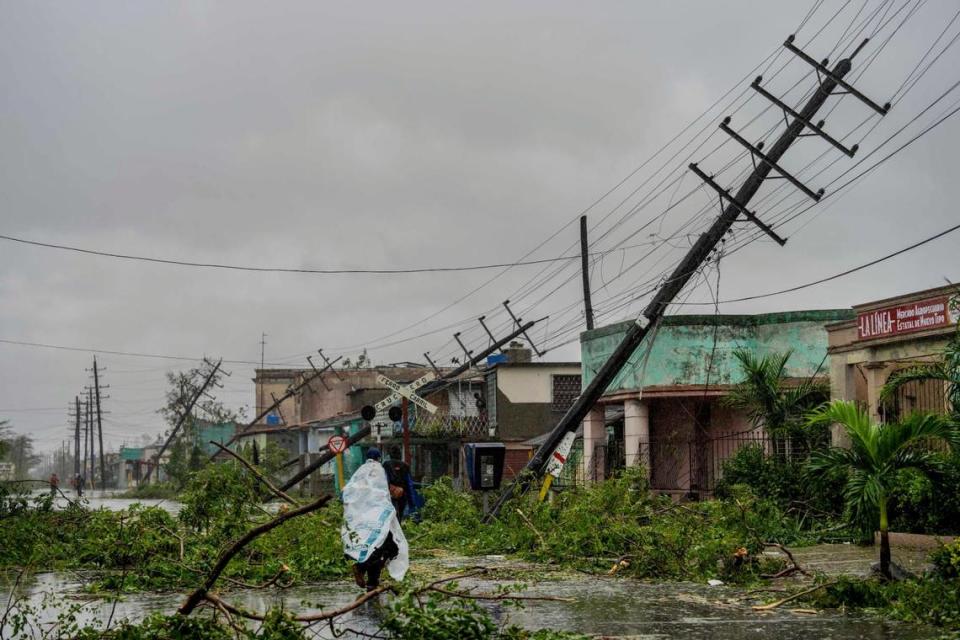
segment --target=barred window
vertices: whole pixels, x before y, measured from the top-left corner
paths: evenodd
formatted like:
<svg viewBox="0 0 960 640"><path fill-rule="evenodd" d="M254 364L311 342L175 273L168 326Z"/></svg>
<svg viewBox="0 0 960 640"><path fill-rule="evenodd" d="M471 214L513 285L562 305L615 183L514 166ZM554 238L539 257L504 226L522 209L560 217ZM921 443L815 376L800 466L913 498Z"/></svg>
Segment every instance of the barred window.
<svg viewBox="0 0 960 640"><path fill-rule="evenodd" d="M577 374L575 375L556 375L552 376L552 409L556 412L565 412L569 409L579 396L581 392L581 376Z"/></svg>

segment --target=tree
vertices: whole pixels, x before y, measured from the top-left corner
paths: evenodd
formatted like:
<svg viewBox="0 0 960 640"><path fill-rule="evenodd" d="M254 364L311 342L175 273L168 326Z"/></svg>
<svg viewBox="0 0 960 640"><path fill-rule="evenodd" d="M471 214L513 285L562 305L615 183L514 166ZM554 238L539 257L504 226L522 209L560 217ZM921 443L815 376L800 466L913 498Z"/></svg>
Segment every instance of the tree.
<svg viewBox="0 0 960 640"><path fill-rule="evenodd" d="M844 495L848 517L855 522L864 522L873 515L878 516L880 536L880 573L890 579L890 551L888 531L888 501L899 471L910 468L927 475L936 475L943 471L944 457L929 445L937 443L945 443L954 448L960 446L960 435L955 425L946 417L930 414L915 413L898 423L880 424L871 421L868 413L853 402L835 401L814 412L809 418L809 424L816 426L838 424L844 428L852 442L850 448L833 447L813 452L807 464L808 472L815 475L841 474L846 476Z"/></svg>
<svg viewBox="0 0 960 640"><path fill-rule="evenodd" d="M790 384L786 374L786 365L793 352L772 353L759 358L746 349L738 349L732 352L740 364L745 376L724 399L725 404L745 411L754 428L763 428L772 436L781 438L787 436L806 438L811 434L803 428L806 413L823 403L829 396L828 386L823 382L812 377L803 379L799 384Z"/></svg>
<svg viewBox="0 0 960 640"><path fill-rule="evenodd" d="M243 418L243 410L233 411L206 391L194 404L189 414L185 418L175 439L170 445L170 456L164 468L168 476L179 490L184 487L192 474L204 466L207 460L200 437L200 427L203 422L216 423L237 421ZM190 402L199 391L204 381L211 372L213 368L206 362L203 366L194 368L186 372L167 373L169 388L166 394L166 405L159 410L173 430L189 406ZM213 376L208 389L217 387L224 374L219 371Z"/></svg>
<svg viewBox="0 0 960 640"><path fill-rule="evenodd" d="M955 421L960 421L960 322L957 329L945 348L942 360L910 367L893 373L888 379L881 391L880 399L882 403L887 403L893 398L897 390L910 382L940 381L946 385L948 398ZM955 299L950 305L956 307L958 303Z"/></svg>

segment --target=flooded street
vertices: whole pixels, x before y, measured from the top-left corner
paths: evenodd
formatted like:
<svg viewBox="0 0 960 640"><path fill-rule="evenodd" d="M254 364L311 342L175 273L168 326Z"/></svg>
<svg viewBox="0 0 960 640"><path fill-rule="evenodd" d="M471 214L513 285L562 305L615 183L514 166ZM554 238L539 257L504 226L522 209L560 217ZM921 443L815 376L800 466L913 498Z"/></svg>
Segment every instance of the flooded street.
<svg viewBox="0 0 960 640"><path fill-rule="evenodd" d="M529 629L547 628L616 637L646 638L729 639L745 637L784 640L815 638L859 639L919 639L940 637L941 631L932 628L885 621L866 616L829 612L810 612L787 607L759 614L749 607L765 595L776 598L779 594L747 594L744 589L679 582L650 583L606 577L566 576L551 579L546 573L546 579L531 585L523 594L571 598L573 602L527 601L522 609L498 602L484 603L497 621L516 624ZM121 619L140 620L154 611L172 613L183 600L182 593L131 593L116 603L102 599L92 599L83 592L83 577L75 574L42 573L25 580L18 592L39 607L46 600L47 607L40 619L51 622L68 606L77 605L79 621L102 625L112 616L115 623ZM251 610L262 611L279 604L298 613L311 613L343 606L353 601L361 593L352 583L333 582L281 590L257 591L239 590L222 594L227 601ZM338 626L372 633L382 623L382 606L372 602L340 618ZM462 581L460 588L494 591L496 582L471 579ZM332 638L329 628L323 628L318 637Z"/></svg>

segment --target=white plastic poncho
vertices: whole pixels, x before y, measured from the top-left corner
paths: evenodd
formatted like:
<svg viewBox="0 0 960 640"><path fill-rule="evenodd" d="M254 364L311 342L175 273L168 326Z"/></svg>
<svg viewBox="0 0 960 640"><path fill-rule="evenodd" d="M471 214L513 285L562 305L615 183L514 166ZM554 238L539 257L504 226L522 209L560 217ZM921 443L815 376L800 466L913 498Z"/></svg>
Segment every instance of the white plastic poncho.
<svg viewBox="0 0 960 640"><path fill-rule="evenodd" d="M343 489L344 522L340 531L345 554L358 562L363 562L384 543L388 533L393 533L393 539L399 550L397 556L386 565L389 574L396 580L402 580L409 567L409 552L408 545L390 499L386 474L382 465L374 460L368 460L353 475Z"/></svg>

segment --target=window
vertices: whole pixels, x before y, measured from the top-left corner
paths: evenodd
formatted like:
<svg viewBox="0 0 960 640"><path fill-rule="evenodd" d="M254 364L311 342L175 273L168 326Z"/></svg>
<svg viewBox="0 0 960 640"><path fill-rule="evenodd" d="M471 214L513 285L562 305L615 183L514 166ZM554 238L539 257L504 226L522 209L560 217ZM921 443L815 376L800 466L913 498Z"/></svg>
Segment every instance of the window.
<svg viewBox="0 0 960 640"><path fill-rule="evenodd" d="M552 409L556 412L565 412L569 409L579 396L581 392L581 377L578 373L573 375L556 375L552 376Z"/></svg>

